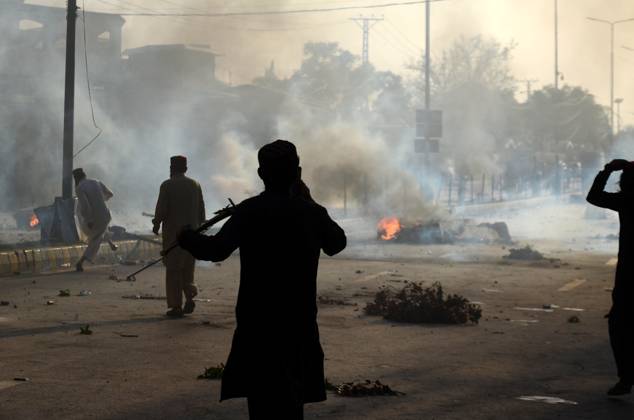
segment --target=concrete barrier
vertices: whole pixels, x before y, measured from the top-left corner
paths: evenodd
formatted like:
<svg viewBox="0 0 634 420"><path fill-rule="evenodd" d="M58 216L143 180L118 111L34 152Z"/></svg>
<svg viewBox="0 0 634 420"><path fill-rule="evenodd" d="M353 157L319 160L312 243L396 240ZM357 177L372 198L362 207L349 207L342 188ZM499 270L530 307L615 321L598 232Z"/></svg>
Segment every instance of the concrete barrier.
<svg viewBox="0 0 634 420"><path fill-rule="evenodd" d="M0 252L0 276L8 276L23 273L42 273L74 270L74 265L86 249L86 245L74 245L72 246L50 247L23 249L17 248L11 251ZM129 240L116 242L118 247L117 251L112 251L108 243L102 244L94 263L98 265L113 265L126 261L145 261L160 257L161 246L144 241Z"/></svg>

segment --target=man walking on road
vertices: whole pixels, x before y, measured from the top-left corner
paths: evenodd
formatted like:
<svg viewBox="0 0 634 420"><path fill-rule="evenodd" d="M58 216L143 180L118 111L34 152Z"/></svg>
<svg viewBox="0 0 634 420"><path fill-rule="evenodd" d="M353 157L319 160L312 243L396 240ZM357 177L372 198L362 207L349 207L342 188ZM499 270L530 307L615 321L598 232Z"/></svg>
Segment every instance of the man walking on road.
<svg viewBox="0 0 634 420"><path fill-rule="evenodd" d="M196 228L205 221L205 211L202 191L199 183L185 175L187 168L187 159L183 156L175 156L171 158L170 178L162 183L153 221L153 231L157 236L162 225L162 231L163 249L168 248L177 241L178 234L187 227ZM181 248L177 247L165 256L164 263L166 267L166 291L168 311L166 315L172 317L181 317L194 311L195 305L193 299L197 294L197 289L194 283L195 260L191 254ZM187 298L184 307L182 307L183 295Z"/></svg>
<svg viewBox="0 0 634 420"><path fill-rule="evenodd" d="M83 263L86 261L92 262L98 251L106 233L107 227L111 220L111 214L105 202L113 197L113 193L100 181L87 178L86 174L82 168L78 168L72 171L75 182L75 188L77 199L77 210L76 212L79 223L80 230L87 239L88 245L82 256L76 264L76 271L83 272ZM108 240L113 251L118 248Z"/></svg>
<svg viewBox="0 0 634 420"><path fill-rule="evenodd" d="M258 174L264 183L265 191L259 195L246 200L236 207L234 214L215 236L205 236L188 229L179 236L179 244L199 259L217 261L225 260L235 249L240 248L241 273L236 312L237 325L230 354L222 378L221 400L242 397L247 397L250 420L265 419L298 420L303 418L303 404L325 400L324 355L320 343L317 323L316 280L321 250L332 257L346 247L346 234L329 216L326 209L314 202L307 187L301 180L301 170L295 146L290 142L278 140L261 148L258 155L259 165Z"/></svg>

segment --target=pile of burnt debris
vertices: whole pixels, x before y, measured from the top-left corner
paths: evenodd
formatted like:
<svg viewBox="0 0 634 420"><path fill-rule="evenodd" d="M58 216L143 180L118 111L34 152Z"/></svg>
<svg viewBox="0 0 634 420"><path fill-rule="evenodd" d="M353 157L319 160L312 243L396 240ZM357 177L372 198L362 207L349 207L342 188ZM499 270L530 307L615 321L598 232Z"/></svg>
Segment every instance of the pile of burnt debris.
<svg viewBox="0 0 634 420"><path fill-rule="evenodd" d="M408 283L399 291L386 286L382 287L375 295L374 301L368 303L364 309L366 315L381 316L387 320L398 322L417 323L452 324L478 323L482 313L480 306L472 303L467 299L457 294L445 294L441 284L437 282L430 287L424 288L421 283Z"/></svg>
<svg viewBox="0 0 634 420"><path fill-rule="evenodd" d="M526 245L525 247L521 248L513 248L509 249L509 254L502 258L513 260L517 260L534 261L544 260L546 258L538 251L533 249L530 245Z"/></svg>
<svg viewBox="0 0 634 420"><path fill-rule="evenodd" d="M506 222L484 223L478 223L469 219L446 221L412 222L406 222L394 217L381 219L377 226L377 239L381 241L400 243L419 244L442 244L465 243L490 243L509 244L513 242Z"/></svg>

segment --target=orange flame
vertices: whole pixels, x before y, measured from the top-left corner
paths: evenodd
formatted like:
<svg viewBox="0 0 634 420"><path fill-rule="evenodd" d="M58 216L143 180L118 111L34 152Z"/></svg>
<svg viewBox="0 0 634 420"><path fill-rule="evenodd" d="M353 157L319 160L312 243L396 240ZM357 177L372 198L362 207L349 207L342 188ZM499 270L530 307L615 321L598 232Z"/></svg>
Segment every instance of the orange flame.
<svg viewBox="0 0 634 420"><path fill-rule="evenodd" d="M377 228L381 239L384 240L392 240L396 238L397 234L401 231L402 227L398 218L394 217L385 217L379 221Z"/></svg>
<svg viewBox="0 0 634 420"><path fill-rule="evenodd" d="M30 219L30 220L29 224L31 228L34 228L38 226L40 222L36 215L34 214L33 214Z"/></svg>

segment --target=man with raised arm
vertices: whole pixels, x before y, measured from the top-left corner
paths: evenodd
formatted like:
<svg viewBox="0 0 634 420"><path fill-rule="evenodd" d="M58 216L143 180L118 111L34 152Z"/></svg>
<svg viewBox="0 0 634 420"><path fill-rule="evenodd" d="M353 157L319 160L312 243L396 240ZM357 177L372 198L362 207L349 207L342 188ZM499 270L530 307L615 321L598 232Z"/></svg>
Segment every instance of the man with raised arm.
<svg viewBox="0 0 634 420"><path fill-rule="evenodd" d="M619 380L607 393L611 396L630 394L634 380L634 209L634 163L619 159L606 164L603 170L598 173L588 194L587 201L596 206L617 211L619 215L620 226L618 260L612 297L613 304L608 316L610 341L616 363ZM619 183L621 191L612 193L603 191L611 172L622 171Z"/></svg>

